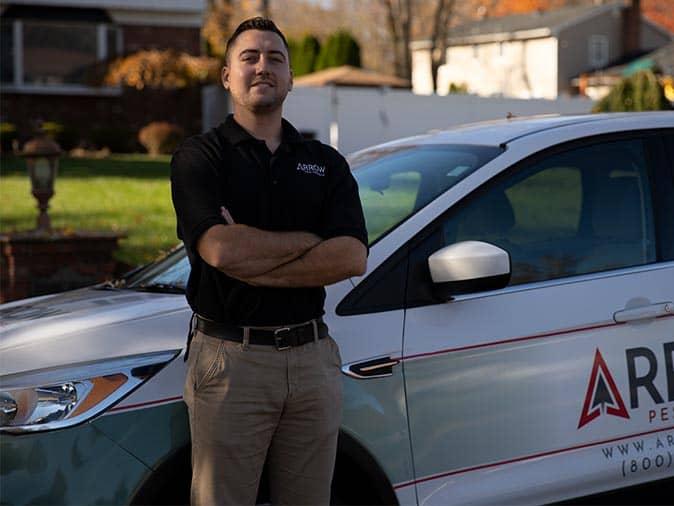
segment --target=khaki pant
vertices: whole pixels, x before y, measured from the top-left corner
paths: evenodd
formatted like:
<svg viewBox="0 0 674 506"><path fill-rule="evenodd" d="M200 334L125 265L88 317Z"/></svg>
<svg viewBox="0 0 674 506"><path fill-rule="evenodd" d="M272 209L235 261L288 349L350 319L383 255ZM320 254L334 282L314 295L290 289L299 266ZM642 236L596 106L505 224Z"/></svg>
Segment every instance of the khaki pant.
<svg viewBox="0 0 674 506"><path fill-rule="evenodd" d="M192 474L191 505L251 505L255 503L263 464L268 461L271 500L273 504L302 505L329 504L331 482L335 459L338 430L341 422L342 382L340 370L341 362L337 345L330 337L281 351L272 346L242 344L212 337L197 331L190 348L184 398L188 407L192 444Z"/></svg>

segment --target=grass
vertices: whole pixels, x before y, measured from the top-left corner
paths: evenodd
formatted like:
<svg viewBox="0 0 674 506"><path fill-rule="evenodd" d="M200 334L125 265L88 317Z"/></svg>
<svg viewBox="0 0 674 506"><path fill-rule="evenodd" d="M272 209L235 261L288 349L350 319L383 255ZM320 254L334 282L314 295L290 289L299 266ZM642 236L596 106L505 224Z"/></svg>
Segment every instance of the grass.
<svg viewBox="0 0 674 506"><path fill-rule="evenodd" d="M169 156L151 158L146 155L114 155L105 159L86 159L62 158L55 186L55 195L50 201L49 213L53 228L69 230L96 230L121 232L126 234L115 254L117 260L133 266L150 261L179 242L175 234L175 218L170 196L169 171ZM24 160L12 157L3 157L0 166L0 232L22 231L34 228L37 216L36 201L30 193L30 184L26 173Z"/></svg>

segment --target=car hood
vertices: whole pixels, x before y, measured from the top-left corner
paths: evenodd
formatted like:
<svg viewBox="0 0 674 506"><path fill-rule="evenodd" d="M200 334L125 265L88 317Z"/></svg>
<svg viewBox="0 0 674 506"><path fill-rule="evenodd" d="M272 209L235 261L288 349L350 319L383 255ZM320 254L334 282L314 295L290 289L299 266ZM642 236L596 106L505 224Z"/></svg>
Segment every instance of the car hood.
<svg viewBox="0 0 674 506"><path fill-rule="evenodd" d="M118 290L85 288L59 294L23 300L0 306L0 375L91 360L171 349L180 349L184 343L190 313L184 295L141 292L126 289Z"/></svg>

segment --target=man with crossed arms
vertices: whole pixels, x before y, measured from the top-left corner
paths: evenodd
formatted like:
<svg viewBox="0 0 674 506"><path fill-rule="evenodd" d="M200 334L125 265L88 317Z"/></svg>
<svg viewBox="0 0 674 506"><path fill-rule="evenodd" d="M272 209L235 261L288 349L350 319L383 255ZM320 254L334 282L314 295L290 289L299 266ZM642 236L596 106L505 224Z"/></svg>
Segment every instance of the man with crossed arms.
<svg viewBox="0 0 674 506"><path fill-rule="evenodd" d="M270 19L254 18L243 22L229 38L222 81L233 102L233 113L218 127L184 141L171 161L171 184L179 237L183 240L192 267L186 293L196 319L189 348L184 398L188 407L192 444L192 505L255 504L263 464L268 463L271 500L274 504L328 504L341 414L341 358L323 320L324 286L366 272L367 236L356 184L345 159L333 149L316 141L306 141L282 116L282 105L293 84L286 39Z"/></svg>

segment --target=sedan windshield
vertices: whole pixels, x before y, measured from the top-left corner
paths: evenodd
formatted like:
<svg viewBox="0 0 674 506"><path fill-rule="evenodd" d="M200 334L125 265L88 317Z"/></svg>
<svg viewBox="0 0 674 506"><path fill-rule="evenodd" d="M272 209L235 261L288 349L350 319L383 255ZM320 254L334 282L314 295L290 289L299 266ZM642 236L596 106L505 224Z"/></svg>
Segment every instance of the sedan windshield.
<svg viewBox="0 0 674 506"><path fill-rule="evenodd" d="M467 145L403 145L390 147L375 148L358 153L351 158L350 163L359 186L359 190L368 232L368 241L371 245L451 187L502 152L502 148L495 146Z"/></svg>
<svg viewBox="0 0 674 506"><path fill-rule="evenodd" d="M501 147L470 145L407 145L391 147L374 148L357 153L349 160L358 184L368 233L368 241L371 245L458 182L502 152ZM175 293L186 288L190 267L184 248L180 247L163 258L132 273L118 284L131 289Z"/></svg>

